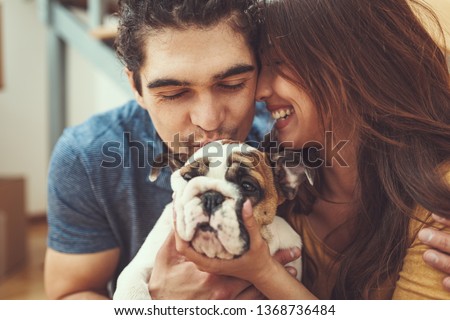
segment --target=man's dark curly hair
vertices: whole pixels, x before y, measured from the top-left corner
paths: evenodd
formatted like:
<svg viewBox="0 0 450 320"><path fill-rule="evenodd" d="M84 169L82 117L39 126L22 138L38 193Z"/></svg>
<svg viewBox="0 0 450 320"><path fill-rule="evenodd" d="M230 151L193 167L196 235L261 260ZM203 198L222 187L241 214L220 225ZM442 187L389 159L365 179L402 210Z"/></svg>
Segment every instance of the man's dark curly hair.
<svg viewBox="0 0 450 320"><path fill-rule="evenodd" d="M244 35L252 49L255 50L258 42L258 9L257 0L119 0L119 27L115 45L118 57L133 74L133 78L137 90L141 94L141 86L139 72L145 60L144 47L145 41L150 34L166 28L173 28L181 30L192 27L203 28L213 27L225 19L235 31Z"/></svg>

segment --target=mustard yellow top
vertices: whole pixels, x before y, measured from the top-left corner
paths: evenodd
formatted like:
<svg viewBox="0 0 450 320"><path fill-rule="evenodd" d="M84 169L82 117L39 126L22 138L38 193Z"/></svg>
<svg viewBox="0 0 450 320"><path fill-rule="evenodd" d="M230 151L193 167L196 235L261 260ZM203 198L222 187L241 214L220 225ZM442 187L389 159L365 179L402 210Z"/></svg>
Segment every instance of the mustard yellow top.
<svg viewBox="0 0 450 320"><path fill-rule="evenodd" d="M450 293L443 288L442 281L446 274L437 270L426 264L423 260L422 255L429 247L425 245L416 237L419 230L425 227L424 223L411 219L409 227L409 233L413 244L408 248L403 263L402 269L398 276L397 280L392 282L388 281L375 291L370 293L369 298L374 299L409 299L413 300L422 299L450 299ZM316 278L309 290L320 299L330 299L332 290L336 281L336 275L338 268L338 264L332 264L338 253L327 246L314 232L309 223L308 218L304 215L290 215L290 222L298 233L302 236L303 244L303 252L305 252L309 259L313 261L317 269ZM432 228L438 229L450 234L450 227L447 227L433 220L430 213L423 208L416 211L416 215L419 220L428 222ZM303 278L307 277L307 268L304 268ZM450 174L446 174L447 181L450 181ZM308 259L304 259L304 263L308 263ZM391 285L395 282L394 286Z"/></svg>

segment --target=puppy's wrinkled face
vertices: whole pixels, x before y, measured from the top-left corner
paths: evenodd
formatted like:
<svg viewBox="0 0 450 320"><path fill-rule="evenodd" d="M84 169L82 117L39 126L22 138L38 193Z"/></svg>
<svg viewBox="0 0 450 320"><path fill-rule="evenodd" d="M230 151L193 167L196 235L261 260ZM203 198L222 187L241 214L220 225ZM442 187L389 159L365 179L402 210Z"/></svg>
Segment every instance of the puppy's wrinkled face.
<svg viewBox="0 0 450 320"><path fill-rule="evenodd" d="M241 144L217 141L206 145L192 156L183 167L173 173L171 179L172 187L175 193L174 205L177 216L176 221L177 231L182 239L190 242L195 250L209 257L215 257L223 259L230 259L242 255L249 247L249 236L242 222L242 206L246 199L250 199L256 220L261 224L271 223L275 215L278 202L278 193L275 187L272 170L266 163L265 154L245 144Z"/></svg>

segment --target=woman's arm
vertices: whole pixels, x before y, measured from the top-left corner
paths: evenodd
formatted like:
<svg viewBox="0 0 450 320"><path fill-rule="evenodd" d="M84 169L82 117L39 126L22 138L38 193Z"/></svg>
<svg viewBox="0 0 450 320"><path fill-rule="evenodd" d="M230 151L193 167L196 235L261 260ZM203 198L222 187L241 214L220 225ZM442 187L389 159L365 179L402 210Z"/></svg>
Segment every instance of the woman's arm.
<svg viewBox="0 0 450 320"><path fill-rule="evenodd" d="M244 204L243 213L243 221L246 227L250 237L250 247L249 251L239 258L231 260L224 260L208 258L198 253L190 247L189 243L184 241L176 235L176 249L189 260L196 264L199 270L211 273L236 277L250 282L269 299L285 300L292 299L317 299L303 285L290 275L288 271L275 259L270 255L268 246L260 234L260 227L256 222L254 218L250 202L248 201Z"/></svg>

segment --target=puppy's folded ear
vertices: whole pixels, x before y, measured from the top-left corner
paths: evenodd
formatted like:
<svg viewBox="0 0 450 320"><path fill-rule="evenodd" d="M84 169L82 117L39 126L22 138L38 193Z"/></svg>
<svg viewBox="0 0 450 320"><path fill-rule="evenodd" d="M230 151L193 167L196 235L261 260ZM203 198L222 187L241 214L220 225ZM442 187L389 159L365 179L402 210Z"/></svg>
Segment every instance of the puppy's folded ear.
<svg viewBox="0 0 450 320"><path fill-rule="evenodd" d="M173 172L182 167L189 158L188 154L182 153L175 153L165 152L156 156L151 165L151 173L149 177L150 181L153 182L157 179L161 172L162 168L169 166Z"/></svg>
<svg viewBox="0 0 450 320"><path fill-rule="evenodd" d="M305 156L305 152L301 150L284 150L277 153L271 153L269 156L272 162L275 181L278 185L281 192L285 199L292 200L296 195L301 184L306 180L313 186L315 171L311 168L306 166L304 162Z"/></svg>

